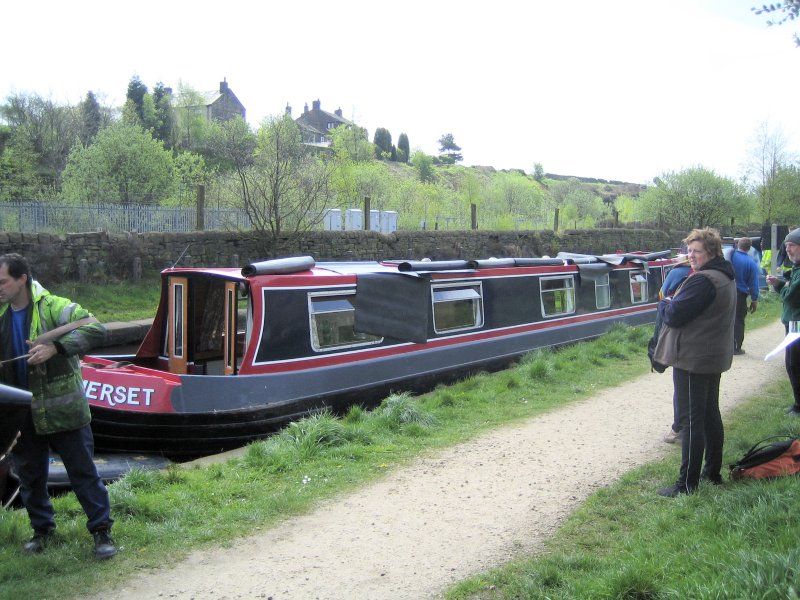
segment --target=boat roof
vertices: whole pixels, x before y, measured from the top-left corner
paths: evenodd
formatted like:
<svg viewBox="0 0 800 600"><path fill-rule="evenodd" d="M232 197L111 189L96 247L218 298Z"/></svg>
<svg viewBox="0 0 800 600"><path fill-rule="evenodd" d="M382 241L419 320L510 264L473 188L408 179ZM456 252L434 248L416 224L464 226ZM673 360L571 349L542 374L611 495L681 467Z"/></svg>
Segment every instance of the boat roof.
<svg viewBox="0 0 800 600"><path fill-rule="evenodd" d="M425 259L419 261L401 260L373 261L337 261L316 263L312 257L295 257L288 259L276 259L253 263L243 268L227 267L206 268L198 267L182 267L165 269L161 275L198 275L224 278L228 280L245 282L259 277L289 274L320 277L333 276L355 276L367 274L403 272L407 274L431 272L472 272L485 268L560 265L566 266L594 264L612 266L623 266L630 263L640 267L649 262L659 262L670 259L670 251L652 253L634 252L629 253L596 255L572 253L560 253L555 257L518 258L473 260L453 260L433 261Z"/></svg>

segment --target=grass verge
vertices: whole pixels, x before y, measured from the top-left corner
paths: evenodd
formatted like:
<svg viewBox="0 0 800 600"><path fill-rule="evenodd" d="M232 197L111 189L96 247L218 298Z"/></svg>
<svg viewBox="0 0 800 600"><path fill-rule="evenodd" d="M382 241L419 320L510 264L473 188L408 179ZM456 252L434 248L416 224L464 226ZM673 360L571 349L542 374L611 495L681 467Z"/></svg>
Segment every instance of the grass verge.
<svg viewBox="0 0 800 600"><path fill-rule="evenodd" d="M681 461L678 447L668 457L627 473L619 482L592 495L546 543L544 552L461 582L449 590L446 597L453 600L482 598L571 599L785 599L800 598L800 520L796 508L800 499L800 477L787 477L771 481L725 482L722 486L702 485L696 494L672 499L659 498L654 490L672 483ZM726 417L725 465L737 461L755 442L774 435L800 436L800 419L784 415L792 397L788 381L779 381Z"/></svg>
<svg viewBox="0 0 800 600"><path fill-rule="evenodd" d="M616 327L601 339L560 349L532 353L510 369L492 374L479 374L450 386L442 386L424 396L394 395L371 412L355 406L340 420L324 413L293 424L267 440L251 445L241 459L194 469L171 468L162 472L134 472L109 487L116 524L114 533L121 550L116 559L100 564L92 560L90 539L84 529L85 517L73 493L54 499L58 526L57 542L40 556L21 556L18 546L30 535L24 511L0 512L0 596L12 598L60 598L90 594L121 580L140 569L170 564L195 547L221 544L312 508L318 501L358 487L426 451L459 443L493 427L540 414L550 409L591 395L597 390L622 383L649 369L644 349L651 329Z"/></svg>
<svg viewBox="0 0 800 600"><path fill-rule="evenodd" d="M68 298L90 311L102 322L139 320L154 317L157 309L161 290L161 284L160 277L133 282L120 282L105 284L82 284L75 282L65 282L47 288L54 294Z"/></svg>

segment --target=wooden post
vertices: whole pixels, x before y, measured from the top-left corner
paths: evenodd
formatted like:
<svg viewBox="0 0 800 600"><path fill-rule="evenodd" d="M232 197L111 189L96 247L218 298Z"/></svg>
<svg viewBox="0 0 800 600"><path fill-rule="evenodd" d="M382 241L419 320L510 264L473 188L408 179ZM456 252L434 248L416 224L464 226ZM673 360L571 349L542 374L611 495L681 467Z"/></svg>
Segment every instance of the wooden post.
<svg viewBox="0 0 800 600"><path fill-rule="evenodd" d="M558 231L559 221L559 209L557 206L554 211L554 224L553 231L556 232Z"/></svg>
<svg viewBox="0 0 800 600"><path fill-rule="evenodd" d="M197 186L197 195L196 218L196 230L200 231L204 231L205 201L205 188L202 184Z"/></svg>
<svg viewBox="0 0 800 600"><path fill-rule="evenodd" d="M364 197L364 230L370 230L370 205L371 201L370 197Z"/></svg>
<svg viewBox="0 0 800 600"><path fill-rule="evenodd" d="M478 229L477 218L477 207L475 203L471 203L471 228L472 230L476 230Z"/></svg>

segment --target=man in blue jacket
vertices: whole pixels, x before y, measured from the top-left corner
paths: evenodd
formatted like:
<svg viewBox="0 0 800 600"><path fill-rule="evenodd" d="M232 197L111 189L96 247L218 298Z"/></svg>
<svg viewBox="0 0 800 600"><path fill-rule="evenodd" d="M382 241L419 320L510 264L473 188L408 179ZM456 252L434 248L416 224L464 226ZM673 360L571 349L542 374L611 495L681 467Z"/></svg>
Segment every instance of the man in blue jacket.
<svg viewBox="0 0 800 600"><path fill-rule="evenodd" d="M746 237L738 239L737 249L731 253L730 261L734 269L735 275L737 292L734 328L734 355L741 355L745 353L742 347L745 329L745 319L748 311L748 295L751 299L748 312L753 313L757 309L759 294L758 278L759 267L753 258L748 253L751 247L751 240Z"/></svg>

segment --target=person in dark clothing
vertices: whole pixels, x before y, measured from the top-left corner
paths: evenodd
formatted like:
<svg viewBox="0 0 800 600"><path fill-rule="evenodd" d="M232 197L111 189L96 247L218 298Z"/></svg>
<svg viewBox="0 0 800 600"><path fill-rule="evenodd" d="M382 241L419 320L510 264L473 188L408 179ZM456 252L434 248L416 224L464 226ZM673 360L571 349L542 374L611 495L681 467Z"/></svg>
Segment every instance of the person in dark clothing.
<svg viewBox="0 0 800 600"><path fill-rule="evenodd" d="M673 296L677 290L692 271L685 254L678 254L677 258L682 261L687 261L678 264L670 270L665 278L660 291L659 299ZM663 439L667 443L676 443L680 438L680 426L678 420L678 412L677 395L673 393L673 421ZM661 325L661 317L659 312L656 316L655 334L657 340Z"/></svg>
<svg viewBox="0 0 800 600"><path fill-rule="evenodd" d="M758 307L759 289L758 282L759 266L748 253L751 247L751 240L745 236L737 241L737 249L731 253L730 261L734 269L736 282L737 294L734 328L734 355L740 355L745 353L742 347L745 333L745 321L748 311L753 314ZM751 300L748 308L748 296Z"/></svg>
<svg viewBox="0 0 800 600"><path fill-rule="evenodd" d="M23 545L23 552L42 553L51 539L56 525L47 487L50 447L59 454L65 466L71 485L87 517L87 527L94 538L94 556L99 559L108 559L118 552L110 535L112 522L108 493L93 461L94 444L91 430L89 404L84 394L78 356L105 338L106 329L84 309L67 299L52 295L33 279L27 261L18 254L0 255L0 358L4 363L0 368L0 382L32 391L31 405L21 417L20 435L12 451L12 456L20 483L20 494L34 532L33 537Z"/></svg>
<svg viewBox="0 0 800 600"><path fill-rule="evenodd" d="M790 232L785 238L784 245L787 256L793 265L788 280L770 275L767 280L780 294L783 303L781 319L785 326L787 332L800 330L800 227ZM796 341L785 348L785 366L792 387L794 399L793 405L788 409L787 413L800 417L800 341Z"/></svg>
<svg viewBox="0 0 800 600"><path fill-rule="evenodd" d="M693 271L673 297L664 298L659 305L663 325L655 353L655 359L661 364L673 367L673 381L677 399L679 424L682 430L682 460L679 475L675 484L657 491L661 496L671 497L692 492L698 487L701 477L713 483L721 483L722 452L724 437L723 426L719 408L719 388L721 373L728 370L732 364L734 316L736 296L734 268L723 257L720 235L715 229L694 229L684 241L688 246L688 256ZM705 465L701 474L701 466L705 455Z"/></svg>

